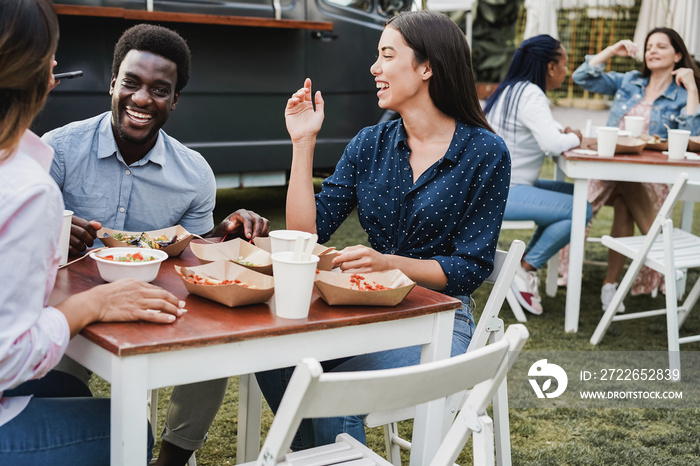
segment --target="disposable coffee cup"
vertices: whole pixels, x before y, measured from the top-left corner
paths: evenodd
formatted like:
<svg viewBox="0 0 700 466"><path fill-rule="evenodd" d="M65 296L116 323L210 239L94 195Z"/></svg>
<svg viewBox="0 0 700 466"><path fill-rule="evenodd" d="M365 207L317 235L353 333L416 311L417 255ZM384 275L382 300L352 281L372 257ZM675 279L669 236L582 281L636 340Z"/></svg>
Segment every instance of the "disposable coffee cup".
<svg viewBox="0 0 700 466"><path fill-rule="evenodd" d="M685 158L685 154L687 149L690 135L690 131L677 129L668 130L668 158L676 160Z"/></svg>
<svg viewBox="0 0 700 466"><path fill-rule="evenodd" d="M640 137L642 133L643 128L645 119L641 116L625 116L624 118L625 126L625 130L629 131L632 137Z"/></svg>
<svg viewBox="0 0 700 466"><path fill-rule="evenodd" d="M294 251L284 251L271 254L273 266L275 312L278 317L290 319L303 319L308 317L309 310L316 272L317 265L319 260L318 256L312 255L305 261L297 261L293 260Z"/></svg>
<svg viewBox="0 0 700 466"><path fill-rule="evenodd" d="M610 127L606 126L597 128L597 151L599 157L610 157L614 156L616 147L619 129L616 127Z"/></svg>
<svg viewBox="0 0 700 466"><path fill-rule="evenodd" d="M269 233L271 253L273 254L278 252L293 251L295 246L296 239L301 236L304 240L304 246L311 237L311 233L294 230L274 230Z"/></svg>
<svg viewBox="0 0 700 466"><path fill-rule="evenodd" d="M61 258L60 265L63 265L67 263L69 249L70 237L71 226L73 211L67 210L63 210L63 218L61 232L59 239L59 248L61 252Z"/></svg>

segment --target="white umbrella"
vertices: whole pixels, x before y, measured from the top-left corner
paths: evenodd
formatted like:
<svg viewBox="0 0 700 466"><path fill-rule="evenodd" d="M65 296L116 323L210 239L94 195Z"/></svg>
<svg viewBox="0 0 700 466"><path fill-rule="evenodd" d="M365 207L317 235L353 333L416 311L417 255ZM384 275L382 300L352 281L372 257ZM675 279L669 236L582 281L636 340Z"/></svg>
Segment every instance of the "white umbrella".
<svg viewBox="0 0 700 466"><path fill-rule="evenodd" d="M525 0L524 6L527 11L527 16L523 40L541 34L547 34L558 40L557 16L558 0Z"/></svg>
<svg viewBox="0 0 700 466"><path fill-rule="evenodd" d="M656 27L671 27L683 38L690 54L696 57L700 56L700 30L696 26L700 18L700 2L685 0L642 0L642 3L633 41L638 44L641 58L645 39L648 32Z"/></svg>

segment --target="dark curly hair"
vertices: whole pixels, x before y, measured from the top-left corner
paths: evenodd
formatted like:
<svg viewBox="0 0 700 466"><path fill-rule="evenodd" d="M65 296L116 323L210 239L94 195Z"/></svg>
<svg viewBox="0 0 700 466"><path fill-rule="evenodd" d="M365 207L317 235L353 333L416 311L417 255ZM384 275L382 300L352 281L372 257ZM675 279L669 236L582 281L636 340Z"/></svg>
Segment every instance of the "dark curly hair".
<svg viewBox="0 0 700 466"><path fill-rule="evenodd" d="M190 77L191 53L186 41L176 32L165 27L148 24L139 24L128 29L124 32L115 46L112 67L112 76L117 76L122 62L129 51L136 50L148 52L159 55L175 63L177 67L177 79L175 92L180 92L186 85Z"/></svg>

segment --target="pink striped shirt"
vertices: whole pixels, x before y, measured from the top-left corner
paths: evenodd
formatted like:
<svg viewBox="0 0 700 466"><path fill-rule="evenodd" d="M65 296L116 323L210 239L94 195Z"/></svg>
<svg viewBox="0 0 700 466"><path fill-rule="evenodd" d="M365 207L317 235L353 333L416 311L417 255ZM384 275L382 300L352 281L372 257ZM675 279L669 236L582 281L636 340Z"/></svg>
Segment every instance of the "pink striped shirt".
<svg viewBox="0 0 700 466"><path fill-rule="evenodd" d="M9 156L6 152L0 152L0 281L2 285L0 289L0 425L7 423L25 408L31 397L2 397L2 391L13 388L28 380L40 378L59 362L68 344L70 336L68 324L63 314L55 308L46 306L54 284L60 256L58 245L63 211L63 201L60 191L48 173L54 151L33 134L27 130L17 151Z"/></svg>

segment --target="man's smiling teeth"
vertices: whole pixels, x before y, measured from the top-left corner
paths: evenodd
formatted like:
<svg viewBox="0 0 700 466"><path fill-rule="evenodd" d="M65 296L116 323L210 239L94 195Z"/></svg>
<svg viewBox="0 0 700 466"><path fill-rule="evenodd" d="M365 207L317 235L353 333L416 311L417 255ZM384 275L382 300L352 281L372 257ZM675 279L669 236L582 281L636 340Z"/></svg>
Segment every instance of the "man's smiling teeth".
<svg viewBox="0 0 700 466"><path fill-rule="evenodd" d="M126 111L127 114L136 119L139 120L146 122L151 120L153 116L146 114L140 113L127 108Z"/></svg>
<svg viewBox="0 0 700 466"><path fill-rule="evenodd" d="M389 87L388 83L381 83L377 82L376 85L377 88L380 89L384 89Z"/></svg>

